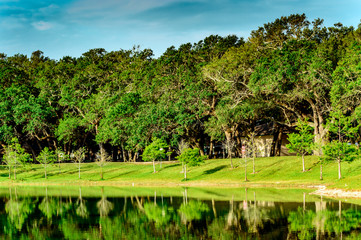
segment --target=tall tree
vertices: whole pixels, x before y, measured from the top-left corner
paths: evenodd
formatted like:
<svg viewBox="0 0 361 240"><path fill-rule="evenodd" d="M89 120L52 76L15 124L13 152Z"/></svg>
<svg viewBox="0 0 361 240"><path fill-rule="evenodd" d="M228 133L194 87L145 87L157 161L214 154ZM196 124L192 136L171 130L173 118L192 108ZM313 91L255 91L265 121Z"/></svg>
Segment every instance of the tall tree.
<svg viewBox="0 0 361 240"><path fill-rule="evenodd" d="M313 151L314 147L314 136L312 132L313 128L309 125L307 119L303 120L299 119L297 124L296 129L299 133L292 133L288 135L288 139L290 143L285 146L289 149L289 152L294 152L298 155L302 156L302 172L305 172L305 164L304 155L309 154Z"/></svg>

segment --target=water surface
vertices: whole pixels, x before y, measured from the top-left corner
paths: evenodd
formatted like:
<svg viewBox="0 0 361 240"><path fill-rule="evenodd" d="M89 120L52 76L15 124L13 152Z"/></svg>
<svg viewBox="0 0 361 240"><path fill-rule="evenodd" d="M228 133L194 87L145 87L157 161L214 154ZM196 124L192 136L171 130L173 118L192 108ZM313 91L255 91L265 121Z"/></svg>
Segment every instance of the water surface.
<svg viewBox="0 0 361 240"><path fill-rule="evenodd" d="M7 239L361 239L361 207L357 204L323 198L309 194L308 190L290 189L255 189L235 188L231 189L211 188L138 188L130 187L126 188L106 187L19 187L15 188L0 188L0 239Z"/></svg>

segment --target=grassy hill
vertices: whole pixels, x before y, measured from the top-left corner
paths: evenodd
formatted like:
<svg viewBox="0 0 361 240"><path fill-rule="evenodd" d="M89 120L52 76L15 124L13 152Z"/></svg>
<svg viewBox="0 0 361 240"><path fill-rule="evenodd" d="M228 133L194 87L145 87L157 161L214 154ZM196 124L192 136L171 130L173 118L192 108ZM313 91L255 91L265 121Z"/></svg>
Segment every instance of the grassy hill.
<svg viewBox="0 0 361 240"><path fill-rule="evenodd" d="M252 174L252 162L248 159L248 182L244 182L244 161L241 159L234 159L235 168L230 168L230 161L227 159L214 159L208 160L202 165L197 167L189 168L188 180L184 182L181 164L176 162L164 162L161 169L157 163L157 173L152 173L153 169L151 163L126 163L110 162L104 168L104 180L100 180L100 168L94 163L86 163L82 164L81 173L81 180L78 179L78 171L75 163L61 163L61 173L59 173L58 165L51 166L48 170L48 179L44 179L44 171L41 165L34 164L25 168L22 168L17 171L17 180L8 180L8 169L4 165L0 169L0 185L22 184L41 185L47 184L52 185L118 185L187 186L236 186L265 187L269 186L290 187L308 187L312 186L325 185L331 188L353 189L361 190L361 183L359 180L361 176L361 159L350 163L342 163L342 169L343 179L337 180L337 164L332 162L323 166L323 174L324 180L319 180L320 168L318 157L314 156L307 156L305 161L307 172L302 173L302 165L300 157L291 156L290 157L257 158L255 162L256 164L256 174Z"/></svg>

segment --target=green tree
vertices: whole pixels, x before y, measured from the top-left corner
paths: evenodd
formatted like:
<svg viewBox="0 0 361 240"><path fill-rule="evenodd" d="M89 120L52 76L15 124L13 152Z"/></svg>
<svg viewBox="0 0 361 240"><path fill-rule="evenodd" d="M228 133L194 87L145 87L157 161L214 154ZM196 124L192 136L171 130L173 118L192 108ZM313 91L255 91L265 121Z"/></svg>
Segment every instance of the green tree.
<svg viewBox="0 0 361 240"><path fill-rule="evenodd" d="M155 161L158 160L165 159L166 157L165 149L169 148L168 147L168 144L162 140L158 138L154 137L152 140L152 143L147 146L144 151L142 155L142 159L147 162L152 161L153 163L153 170L154 174L156 172L155 165Z"/></svg>
<svg viewBox="0 0 361 240"><path fill-rule="evenodd" d="M100 167L101 171L100 176L101 180L103 180L103 169L106 164L110 161L111 161L112 157L108 155L105 149L104 148L100 148L99 152L96 155L96 164Z"/></svg>
<svg viewBox="0 0 361 240"><path fill-rule="evenodd" d="M59 170L59 175L61 172L61 162L62 162L68 159L68 155L66 155L66 153L60 149L57 149L55 153L56 153L57 157Z"/></svg>
<svg viewBox="0 0 361 240"><path fill-rule="evenodd" d="M45 175L45 179L47 179L47 169L55 162L57 158L55 153L47 147L45 147L40 153L37 158L37 161L43 166Z"/></svg>
<svg viewBox="0 0 361 240"><path fill-rule="evenodd" d="M77 165L78 171L78 177L80 180L81 176L81 164L85 159L85 148L80 148L78 149L71 154L71 157L76 165Z"/></svg>
<svg viewBox="0 0 361 240"><path fill-rule="evenodd" d="M204 156L201 156L198 148L193 148L195 149L188 148L183 151L182 154L177 157L176 158L183 164L184 168L184 179L187 180L187 165L188 167L193 166L197 166L204 162L204 160L208 157Z"/></svg>
<svg viewBox="0 0 361 240"><path fill-rule="evenodd" d="M332 112L328 122L329 131L337 136L337 140L334 140L327 144L323 148L323 152L324 154L323 159L327 161L336 161L338 164L338 178L340 179L342 178L341 169L341 162L352 162L358 157L359 153L359 149L353 144L349 140L353 138L355 134L359 129L360 125L353 126L353 121L354 123L352 116L346 116L342 114L341 110L337 110Z"/></svg>
<svg viewBox="0 0 361 240"><path fill-rule="evenodd" d="M297 124L296 129L299 133L292 133L288 135L288 141L291 142L285 146L290 150L288 151L292 153L293 152L298 154L296 155L302 156L302 172L305 172L305 162L304 157L306 154L310 154L314 148L314 142L313 144L314 134L312 133L313 129L309 124L307 120L308 119L302 120L298 119L298 123Z"/></svg>
<svg viewBox="0 0 361 240"><path fill-rule="evenodd" d="M230 159L231 167L232 168L233 168L233 164L232 157L233 150L236 144L236 142L232 139L228 138L224 141L223 145L225 149L226 149L228 154L228 158Z"/></svg>
<svg viewBox="0 0 361 240"><path fill-rule="evenodd" d="M6 164L9 170L9 180L11 177L11 168L13 168L14 178L15 179L16 179L16 175L17 167L22 166L31 160L30 155L31 154L26 153L19 143L18 139L14 137L11 141L11 144L6 147L5 148L5 152L3 158L3 160Z"/></svg>

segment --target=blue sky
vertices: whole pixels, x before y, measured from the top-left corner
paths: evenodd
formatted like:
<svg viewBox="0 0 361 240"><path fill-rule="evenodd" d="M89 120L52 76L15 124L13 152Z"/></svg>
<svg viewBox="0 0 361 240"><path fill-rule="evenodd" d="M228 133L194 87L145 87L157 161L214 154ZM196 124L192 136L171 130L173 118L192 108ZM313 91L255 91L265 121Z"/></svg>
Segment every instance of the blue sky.
<svg viewBox="0 0 361 240"><path fill-rule="evenodd" d="M55 59L59 59L65 55L77 57L92 48L104 48L108 51L131 48L135 45L140 45L141 48L151 48L154 52L156 57L160 56L167 48L173 45L177 47L183 43L196 42L211 34L217 34L223 36L234 34L241 37L247 38L251 32L264 24L282 16L298 13L305 13L310 21L319 18L325 19L324 26L331 26L335 23L340 22L347 26L357 27L361 18L361 0L346 0L342 1L330 0L209 0L76 0L0 0L0 51L10 56L19 53L29 55L34 51L39 50L43 51L45 56Z"/></svg>

